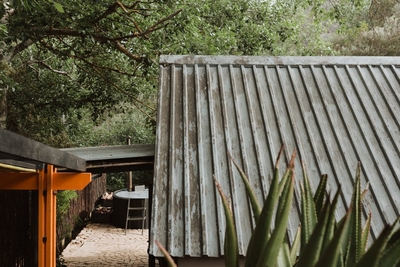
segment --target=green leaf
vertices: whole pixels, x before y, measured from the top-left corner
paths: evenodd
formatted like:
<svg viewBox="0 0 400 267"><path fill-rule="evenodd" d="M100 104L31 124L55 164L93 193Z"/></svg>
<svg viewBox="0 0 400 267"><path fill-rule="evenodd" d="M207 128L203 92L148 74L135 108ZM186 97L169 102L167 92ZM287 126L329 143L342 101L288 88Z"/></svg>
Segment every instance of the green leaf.
<svg viewBox="0 0 400 267"><path fill-rule="evenodd" d="M256 222L256 226L250 239L248 247L246 254L245 267L251 267L256 266L263 249L267 243L269 239L271 226L276 204L278 200L279 180L279 170L278 166L280 157L283 151L283 146L282 146L278 155L275 166L274 176L271 182L270 188L258 221Z"/></svg>
<svg viewBox="0 0 400 267"><path fill-rule="evenodd" d="M341 254L342 256L341 248L341 244L346 235L344 234L348 231L350 219L350 211L345 215L343 223L338 229L335 233L334 237L333 238L323 253L319 260L315 266L316 267L337 267L341 260ZM335 209L334 210L333 208L331 213L334 213ZM338 196L339 194L339 190L337 194Z"/></svg>
<svg viewBox="0 0 400 267"><path fill-rule="evenodd" d="M305 247L317 223L317 215L315 207L314 200L308 178L305 168L303 163L303 182L301 185L301 204L302 208L301 213L301 219L300 217L302 227L301 238L301 251Z"/></svg>
<svg viewBox="0 0 400 267"><path fill-rule="evenodd" d="M328 224L329 215L331 207L331 205L328 200L326 200L321 217L318 222L311 236L309 241L304 248L302 248L298 263L296 266L299 267L305 267L314 266L318 262L322 249L324 238L325 231Z"/></svg>
<svg viewBox="0 0 400 267"><path fill-rule="evenodd" d="M288 179L284 189L283 193L280 198L278 206L282 206L281 212L277 212L276 217L276 221L275 228L272 233L271 236L263 250L263 252L256 266L259 267L274 267L276 266L278 254L281 246L279 245L283 242L286 232L286 228L288 221L293 198L294 179L293 164L290 168L290 179Z"/></svg>
<svg viewBox="0 0 400 267"><path fill-rule="evenodd" d="M279 251L278 258L276 266L279 267L285 267L292 266L293 264L293 262L291 260L289 248L288 244L284 242L284 243L281 244L281 247Z"/></svg>
<svg viewBox="0 0 400 267"><path fill-rule="evenodd" d="M59 3L55 2L53 4L57 11L61 13L65 13L63 6Z"/></svg>
<svg viewBox="0 0 400 267"><path fill-rule="evenodd" d="M214 181L222 200L226 221L226 228L224 246L225 266L239 267L239 253L237 237L235 226L232 213L226 196L223 191L220 185L214 176Z"/></svg>
<svg viewBox="0 0 400 267"><path fill-rule="evenodd" d="M340 185L337 193L336 193L332 202L328 220L324 235L324 239L322 248L321 252L324 253L325 250L331 242L335 235L336 223L335 214L338 201L341 190ZM345 216L345 219L347 219L347 216Z"/></svg>
<svg viewBox="0 0 400 267"><path fill-rule="evenodd" d="M385 249L386 244L390 236L392 229L393 226L386 226L383 230L379 236L364 255L354 266L355 267L365 267L363 266L375 267L380 266L379 263L379 257L384 249Z"/></svg>
<svg viewBox="0 0 400 267"><path fill-rule="evenodd" d="M351 216L350 239L351 244L350 249L348 256L348 261L346 262L346 266L352 266L359 261L363 254L362 247L362 228L361 223L362 207L361 198L360 179L361 165L358 163L355 180L351 205L352 209Z"/></svg>
<svg viewBox="0 0 400 267"><path fill-rule="evenodd" d="M396 266L400 261L400 239L398 239L388 248L386 248L381 257L379 261L379 267L389 267Z"/></svg>
<svg viewBox="0 0 400 267"><path fill-rule="evenodd" d="M293 241L290 252L291 262L294 263L295 263L297 259L297 255L299 248L300 242L301 230L301 226L299 226L296 232L296 234Z"/></svg>
<svg viewBox="0 0 400 267"><path fill-rule="evenodd" d="M326 191L327 181L328 178L327 174L323 174L321 177L318 187L314 195L314 199L315 207L317 214L317 216L318 218L323 208L324 202L324 196Z"/></svg>
<svg viewBox="0 0 400 267"><path fill-rule="evenodd" d="M228 152L228 156L229 156L239 172L242 179L245 185L247 196L249 197L251 205L253 211L253 215L256 222L258 221L260 216L261 210L260 206L254 193L249 182L248 178L244 172L241 168L229 153Z"/></svg>
<svg viewBox="0 0 400 267"><path fill-rule="evenodd" d="M367 243L370 231L371 219L371 213L369 213L368 217L365 223L364 227L362 231L361 244L361 250L363 253L362 252L363 256L366 250Z"/></svg>

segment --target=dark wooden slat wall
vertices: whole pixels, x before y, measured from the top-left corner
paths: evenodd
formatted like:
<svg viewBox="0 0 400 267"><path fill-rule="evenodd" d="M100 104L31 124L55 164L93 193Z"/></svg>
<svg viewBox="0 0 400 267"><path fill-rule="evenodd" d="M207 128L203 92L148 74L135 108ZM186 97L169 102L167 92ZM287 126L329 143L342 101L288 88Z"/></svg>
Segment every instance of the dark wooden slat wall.
<svg viewBox="0 0 400 267"><path fill-rule="evenodd" d="M0 266L9 267L37 267L37 191L22 191L0 190ZM90 212L94 207L96 199L106 190L106 178L104 174L101 178L94 179L84 190L78 191L78 198L71 202L71 207L69 213L64 217L72 227L77 217L83 211Z"/></svg>

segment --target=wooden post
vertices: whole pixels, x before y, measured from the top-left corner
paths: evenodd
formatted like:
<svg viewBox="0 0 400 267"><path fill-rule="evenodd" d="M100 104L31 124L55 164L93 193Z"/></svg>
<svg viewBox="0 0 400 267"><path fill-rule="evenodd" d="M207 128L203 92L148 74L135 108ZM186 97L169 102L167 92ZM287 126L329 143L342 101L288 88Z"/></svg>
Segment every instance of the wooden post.
<svg viewBox="0 0 400 267"><path fill-rule="evenodd" d="M56 190L81 190L91 182L91 173L57 173L53 165L49 164L45 168L35 172L0 172L0 190L38 190L38 267L56 267Z"/></svg>
<svg viewBox="0 0 400 267"><path fill-rule="evenodd" d="M45 169L43 169L39 171L37 186L38 186L38 266L45 266L45 251L46 253L45 245L46 243L45 236L46 206L45 197L44 195L46 191L45 192L46 185L45 180Z"/></svg>

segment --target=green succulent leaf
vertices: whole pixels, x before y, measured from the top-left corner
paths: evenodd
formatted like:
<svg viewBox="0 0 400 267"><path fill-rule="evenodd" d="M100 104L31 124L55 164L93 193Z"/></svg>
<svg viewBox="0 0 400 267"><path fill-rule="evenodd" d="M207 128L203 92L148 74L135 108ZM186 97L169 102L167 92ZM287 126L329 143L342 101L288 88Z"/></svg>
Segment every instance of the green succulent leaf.
<svg viewBox="0 0 400 267"><path fill-rule="evenodd" d="M301 230L301 226L299 226L296 232L296 234L292 243L291 249L290 252L291 262L294 263L296 262L299 249L300 243Z"/></svg>
<svg viewBox="0 0 400 267"><path fill-rule="evenodd" d="M335 214L338 201L341 189L340 190L340 187L335 195L331 205L331 210L329 214L328 223L325 230L322 251L324 251L331 242L335 235L336 235L335 231L337 227L336 219L335 218ZM348 219L345 215L344 220ZM347 233L347 232L348 231L344 232Z"/></svg>
<svg viewBox="0 0 400 267"><path fill-rule="evenodd" d="M242 169L229 153L228 152L228 156L229 156L239 172L246 189L247 196L249 197L251 205L253 211L253 215L256 222L258 221L260 216L261 210L260 206L257 200L256 196L253 191L250 184L247 176Z"/></svg>
<svg viewBox="0 0 400 267"><path fill-rule="evenodd" d="M293 264L291 260L290 252L289 247L287 243L282 243L281 247L279 251L278 258L276 266L279 267L285 267L292 266Z"/></svg>
<svg viewBox="0 0 400 267"><path fill-rule="evenodd" d="M303 182L301 185L301 195L302 199L301 204L302 208L301 215L301 223L303 230L301 233L301 249L303 249L308 242L311 235L317 223L317 215L314 200L308 178L305 168L303 163Z"/></svg>
<svg viewBox="0 0 400 267"><path fill-rule="evenodd" d="M342 257L341 244L346 235L344 234L348 231L350 219L350 211L345 215L343 223L337 230L333 238L324 251L322 255L317 263L314 267L333 267L342 266L343 262L341 258ZM334 213L335 209L331 209L331 214ZM340 194L338 190L337 196ZM336 201L337 203L337 198Z"/></svg>
<svg viewBox="0 0 400 267"><path fill-rule="evenodd" d="M237 237L235 226L232 213L226 196L223 191L220 185L214 176L214 181L222 200L226 221L226 230L225 235L224 248L225 262L226 266L239 267L239 253Z"/></svg>
<svg viewBox="0 0 400 267"><path fill-rule="evenodd" d="M398 265L400 262L400 239L398 239L393 245L386 249L385 250L379 261L379 266L382 267L389 267L398 266Z"/></svg>
<svg viewBox="0 0 400 267"><path fill-rule="evenodd" d="M355 263L354 267L362 267L367 266L372 267L376 267L380 266L379 261L380 256L384 250L391 234L393 228L394 227L389 225L385 227L381 233L378 238L371 246L368 250L359 261Z"/></svg>
<svg viewBox="0 0 400 267"><path fill-rule="evenodd" d="M317 214L317 216L318 218L323 208L324 202L324 198L326 190L328 176L327 174L323 174L321 177L319 184L315 193L314 196L315 209Z"/></svg>
<svg viewBox="0 0 400 267"><path fill-rule="evenodd" d="M269 240L272 221L277 201L278 201L279 179L279 160L283 150L282 146L276 161L274 175L273 179L272 179L268 195L266 199L258 221L256 222L256 226L250 239L246 255L245 266L250 267L256 266L263 249Z"/></svg>
<svg viewBox="0 0 400 267"><path fill-rule="evenodd" d="M361 166L358 162L356 173L354 189L351 204L352 208L351 217L350 240L351 244L350 249L348 256L348 261L346 262L346 266L353 266L362 256L364 252L362 250L362 228L361 224L362 206L361 199L360 178Z"/></svg>
<svg viewBox="0 0 400 267"><path fill-rule="evenodd" d="M371 219L372 217L370 212L366 221L362 231L361 244L361 249L363 253L364 254L366 250L367 243L370 231Z"/></svg>
<svg viewBox="0 0 400 267"><path fill-rule="evenodd" d="M296 266L299 267L305 267L314 266L318 262L322 249L324 238L325 231L328 224L329 214L331 209L331 205L328 199L325 203L321 217L316 226L311 236L309 241L304 248L302 248L298 263Z"/></svg>
<svg viewBox="0 0 400 267"><path fill-rule="evenodd" d="M278 206L282 206L281 212L277 212L276 217L276 221L275 228L272 233L271 236L263 250L263 252L256 266L259 267L275 267L276 265L279 252L281 246L279 245L283 242L286 232L286 228L288 221L290 213L290 209L292 204L294 185L294 175L292 171L293 167L292 165L290 173L290 177L285 185L283 192L279 200Z"/></svg>

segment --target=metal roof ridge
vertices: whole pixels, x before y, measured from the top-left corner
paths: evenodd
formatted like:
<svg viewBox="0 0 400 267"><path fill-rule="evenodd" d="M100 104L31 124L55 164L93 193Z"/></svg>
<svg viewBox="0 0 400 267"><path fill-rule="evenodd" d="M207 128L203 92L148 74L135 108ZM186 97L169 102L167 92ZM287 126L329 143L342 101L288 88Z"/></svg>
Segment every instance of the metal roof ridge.
<svg viewBox="0 0 400 267"><path fill-rule="evenodd" d="M400 65L400 57L376 56L253 56L209 55L161 55L159 62L161 64L169 64L188 65L201 64L205 65L209 64L222 65L323 65L371 65Z"/></svg>

